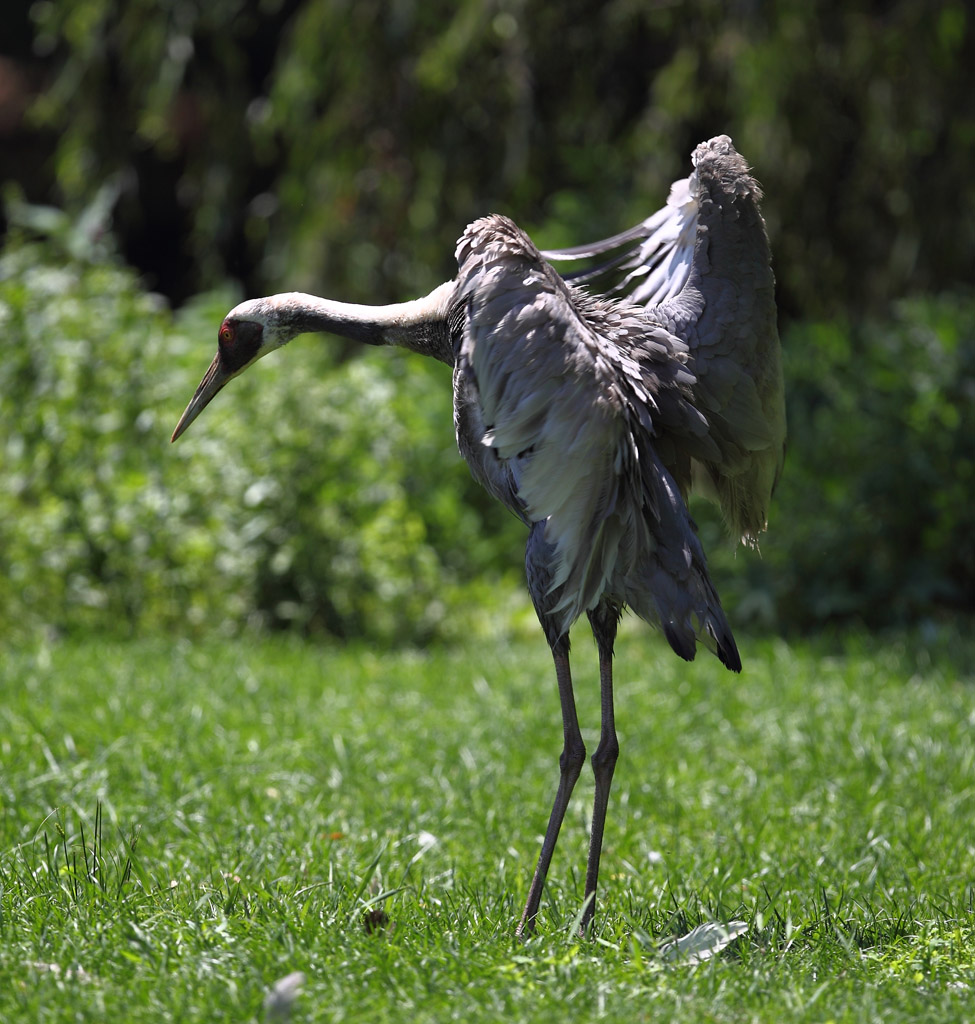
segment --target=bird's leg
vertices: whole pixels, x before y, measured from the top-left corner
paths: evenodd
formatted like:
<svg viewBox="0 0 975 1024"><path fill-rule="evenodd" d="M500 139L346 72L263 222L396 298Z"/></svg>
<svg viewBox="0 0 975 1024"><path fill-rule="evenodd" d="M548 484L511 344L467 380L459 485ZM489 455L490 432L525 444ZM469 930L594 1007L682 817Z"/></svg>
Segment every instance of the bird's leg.
<svg viewBox="0 0 975 1024"><path fill-rule="evenodd" d="M612 672L614 643L620 614L619 608L604 602L588 613L598 650L600 670L601 726L600 741L591 760L595 779L595 790L585 892L586 900L580 930L584 935L595 914L597 882L605 821L611 785L619 750L615 727Z"/></svg>
<svg viewBox="0 0 975 1024"><path fill-rule="evenodd" d="M564 744L559 763L560 771L559 784L526 904L516 933L519 937L533 933L545 880L571 794L578 778L585 758L585 749L578 722L570 673L568 635L563 635L551 643L555 665L563 722Z"/></svg>

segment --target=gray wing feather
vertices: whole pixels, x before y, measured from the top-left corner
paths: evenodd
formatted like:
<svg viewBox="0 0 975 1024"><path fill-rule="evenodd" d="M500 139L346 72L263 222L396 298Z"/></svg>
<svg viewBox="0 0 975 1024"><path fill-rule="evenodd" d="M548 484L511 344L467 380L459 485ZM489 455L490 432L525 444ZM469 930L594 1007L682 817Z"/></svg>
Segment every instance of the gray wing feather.
<svg viewBox="0 0 975 1024"><path fill-rule="evenodd" d="M688 365L696 379L693 389L695 405L708 419L711 436L719 450L717 458L693 460L693 489L719 502L731 529L749 544L766 528L769 501L784 458L785 426L784 394L768 240L758 204L762 195L745 162L725 135L698 146L692 157L694 173L674 184L666 206L629 232L576 249L546 254L552 259L599 257L623 245L623 253L608 263L569 279L590 280L612 293L643 304L650 318L686 343L689 351Z"/></svg>
<svg viewBox="0 0 975 1024"><path fill-rule="evenodd" d="M695 638L701 641L731 670L740 671L741 661L732 633L707 570L706 559L691 517L673 479L651 449L642 453L645 507L652 513L657 542L649 556L623 580L625 602L646 620L659 622L673 649L687 660L693 660Z"/></svg>
<svg viewBox="0 0 975 1024"><path fill-rule="evenodd" d="M600 257L619 249L616 257L594 268L569 275L572 281L579 284L594 282L613 274L613 280L609 281L606 290L646 306L655 305L677 295L686 283L692 266L697 230L698 205L696 176L692 176L673 183L665 206L628 231L590 244L562 250L545 250L542 254L546 259L558 262Z"/></svg>

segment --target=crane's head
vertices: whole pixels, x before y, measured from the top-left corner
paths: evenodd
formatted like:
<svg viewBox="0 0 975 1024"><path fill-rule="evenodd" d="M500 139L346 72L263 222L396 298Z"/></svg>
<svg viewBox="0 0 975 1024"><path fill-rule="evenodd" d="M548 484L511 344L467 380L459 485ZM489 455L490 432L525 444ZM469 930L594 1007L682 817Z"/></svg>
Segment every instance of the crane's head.
<svg viewBox="0 0 975 1024"><path fill-rule="evenodd" d="M286 343L293 334L286 331L276 309L265 300L250 300L236 306L223 320L218 331L218 350L209 368L178 422L171 439L174 442L226 384L263 356Z"/></svg>

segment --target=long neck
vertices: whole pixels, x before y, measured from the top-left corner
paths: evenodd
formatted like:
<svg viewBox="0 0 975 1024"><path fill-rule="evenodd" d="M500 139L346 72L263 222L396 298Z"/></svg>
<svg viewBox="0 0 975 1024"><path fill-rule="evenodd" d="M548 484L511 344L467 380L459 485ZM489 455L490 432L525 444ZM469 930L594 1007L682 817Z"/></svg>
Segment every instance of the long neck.
<svg viewBox="0 0 975 1024"><path fill-rule="evenodd" d="M448 314L455 287L455 282L448 282L421 299L384 306L376 306L345 303L297 292L274 295L264 300L288 337L304 333L322 332L335 334L370 345L394 345L431 356L450 365L454 364L449 335Z"/></svg>

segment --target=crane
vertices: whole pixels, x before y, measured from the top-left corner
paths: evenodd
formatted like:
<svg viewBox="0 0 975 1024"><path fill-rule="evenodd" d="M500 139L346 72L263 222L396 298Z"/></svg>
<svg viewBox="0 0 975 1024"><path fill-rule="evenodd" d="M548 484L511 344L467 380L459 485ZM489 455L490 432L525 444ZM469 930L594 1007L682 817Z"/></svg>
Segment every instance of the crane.
<svg viewBox="0 0 975 1024"><path fill-rule="evenodd" d="M586 753L577 717L569 661L569 629L585 612L599 652L601 735L592 759L595 789L581 928L584 933L594 918L599 864L611 784L619 751L613 702L613 651L623 608L660 627L676 654L691 661L699 641L735 673L742 669L739 652L708 571L704 552L685 500L691 492L716 500L733 535L753 546L767 524L769 501L784 458L785 410L770 255L757 184L729 138L720 135L694 149L692 174L673 185L666 206L627 232L573 249L543 252L506 216L489 215L469 224L456 245L458 275L423 298L382 307L344 303L296 292L248 300L231 310L218 328L218 352L174 430L174 442L229 380L301 333L328 332L370 345L398 345L453 366L454 422L458 447L476 479L525 523L528 533L525 562L528 590L553 657L564 729L557 790L517 934L532 934L560 828ZM559 275L552 263L587 260L582 269Z"/></svg>

